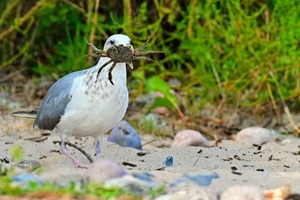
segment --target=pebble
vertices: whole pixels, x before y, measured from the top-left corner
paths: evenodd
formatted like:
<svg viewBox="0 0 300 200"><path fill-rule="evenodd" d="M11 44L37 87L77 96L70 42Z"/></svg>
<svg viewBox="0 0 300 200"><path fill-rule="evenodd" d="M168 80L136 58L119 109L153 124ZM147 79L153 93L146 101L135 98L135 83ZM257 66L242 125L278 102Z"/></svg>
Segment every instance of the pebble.
<svg viewBox="0 0 300 200"><path fill-rule="evenodd" d="M154 199L157 200L189 200L191 199L187 196L187 192L185 191L179 191L169 194L167 194L160 196Z"/></svg>
<svg viewBox="0 0 300 200"><path fill-rule="evenodd" d="M178 147L189 146L195 146L208 147L210 146L208 141L200 132L193 130L183 130L179 132L178 132L175 137L172 144L171 145L172 148Z"/></svg>
<svg viewBox="0 0 300 200"><path fill-rule="evenodd" d="M236 136L236 141L240 143L242 143L248 146L253 146L253 144L257 145L261 145L267 142L269 142L273 140L274 135L274 131L261 127L247 127L249 128L245 128L238 132Z"/></svg>
<svg viewBox="0 0 300 200"><path fill-rule="evenodd" d="M165 167L169 167L173 166L173 157L172 156L168 156L163 163L163 164Z"/></svg>
<svg viewBox="0 0 300 200"><path fill-rule="evenodd" d="M86 182L94 183L98 183L106 181L113 178L121 177L127 174L127 173L124 168L117 163L109 160L108 160L101 159L96 161L90 165L89 166L85 173L85 178L84 178Z"/></svg>
<svg viewBox="0 0 300 200"><path fill-rule="evenodd" d="M66 166L62 166L58 169L55 167L49 169L40 175L41 178L47 182L48 182L52 183L60 187L68 187L72 184L80 185L84 182L83 181L81 181L85 179L85 175L83 170L73 170L69 168L71 167Z"/></svg>
<svg viewBox="0 0 300 200"><path fill-rule="evenodd" d="M182 177L170 185L172 188L176 188L183 184L191 183L196 184L199 186L209 186L211 183L213 179L215 179L219 178L219 175L215 172L209 171L209 172L191 173L184 173Z"/></svg>
<svg viewBox="0 0 300 200"><path fill-rule="evenodd" d="M150 123L155 127L153 128L158 128L166 126L166 122L163 121L158 115L153 113L150 113L146 115L143 120L144 120L149 123Z"/></svg>
<svg viewBox="0 0 300 200"><path fill-rule="evenodd" d="M159 187L161 186L159 185L154 182L143 181L143 180L136 178L130 175L126 175L121 177L108 180L104 184L105 187L118 187L131 192L139 196L144 196L150 193L148 192Z"/></svg>
<svg viewBox="0 0 300 200"><path fill-rule="evenodd" d="M112 129L108 138L108 141L115 143L121 145L119 146L135 148L141 150L142 148L141 141L139 135L136 131L127 121L124 120L120 122Z"/></svg>
<svg viewBox="0 0 300 200"><path fill-rule="evenodd" d="M265 199L263 191L259 186L253 185L235 185L226 189L221 195L220 200L263 200Z"/></svg>
<svg viewBox="0 0 300 200"><path fill-rule="evenodd" d="M154 175L149 172L135 172L131 173L132 177L133 175L134 177L146 182L150 182L149 183L154 181L154 177L155 179Z"/></svg>
<svg viewBox="0 0 300 200"><path fill-rule="evenodd" d="M157 200L217 200L217 196L211 189L207 188L195 187L194 185L186 184L178 190L165 195L160 196L154 199Z"/></svg>
<svg viewBox="0 0 300 200"><path fill-rule="evenodd" d="M42 178L36 175L32 174L21 174L14 176L12 179L12 185L17 185L23 188L27 188L31 182L34 182L39 184L39 185L43 184Z"/></svg>
<svg viewBox="0 0 300 200"><path fill-rule="evenodd" d="M139 127L141 127L146 131L149 133L161 132L163 128L165 128L167 127L167 123L160 118L157 114L153 113L150 113L140 119L139 122Z"/></svg>
<svg viewBox="0 0 300 200"><path fill-rule="evenodd" d="M15 164L15 167L20 168L20 169L28 172L32 172L38 168L42 167L41 166L41 163L39 161L33 160L25 160L21 161Z"/></svg>
<svg viewBox="0 0 300 200"><path fill-rule="evenodd" d="M170 113L169 109L166 107L157 107L153 109L152 108L151 112L159 115L165 115Z"/></svg>

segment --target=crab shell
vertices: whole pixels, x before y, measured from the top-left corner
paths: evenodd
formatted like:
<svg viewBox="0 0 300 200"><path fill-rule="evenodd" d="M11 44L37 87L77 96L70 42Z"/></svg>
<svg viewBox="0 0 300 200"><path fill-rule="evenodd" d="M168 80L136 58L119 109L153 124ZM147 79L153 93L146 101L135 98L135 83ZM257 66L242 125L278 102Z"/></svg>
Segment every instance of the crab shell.
<svg viewBox="0 0 300 200"><path fill-rule="evenodd" d="M115 63L125 62L126 63L130 66L131 69L133 69L133 66L132 61L134 57L135 53L135 51L132 45L128 46L125 46L121 45L119 46L115 46L110 48L105 51L102 52L102 56L109 57Z"/></svg>

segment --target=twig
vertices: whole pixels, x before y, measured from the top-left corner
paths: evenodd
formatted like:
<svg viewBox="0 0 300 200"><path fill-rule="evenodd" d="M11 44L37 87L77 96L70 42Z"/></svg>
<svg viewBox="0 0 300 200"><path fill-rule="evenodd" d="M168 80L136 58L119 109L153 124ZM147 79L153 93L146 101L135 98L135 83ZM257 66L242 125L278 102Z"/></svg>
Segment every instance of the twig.
<svg viewBox="0 0 300 200"><path fill-rule="evenodd" d="M280 97L280 99L284 107L284 111L287 116L290 123L297 132L299 136L300 133L300 128L296 126L295 122L293 120L288 107L285 102L279 86L279 84L272 70L272 67L270 71L269 69L269 73L273 79L275 83L276 87L277 90Z"/></svg>
<svg viewBox="0 0 300 200"><path fill-rule="evenodd" d="M69 0L62 0L63 2L71 6L76 9L80 12L84 14L87 12L82 8L76 4Z"/></svg>
<svg viewBox="0 0 300 200"><path fill-rule="evenodd" d="M300 134L300 128L297 126L296 125L294 121L293 120L288 107L284 104L284 110L286 114L289 121L296 131L297 131L298 135Z"/></svg>
<svg viewBox="0 0 300 200"><path fill-rule="evenodd" d="M200 149L197 153L198 155L199 153L199 155L194 164L193 167L195 167L202 154L202 149Z"/></svg>
<svg viewBox="0 0 300 200"><path fill-rule="evenodd" d="M272 104L275 105L273 104L273 100L271 105L271 103L268 104L269 106L268 105L269 109L269 117L267 121L263 124L260 126L265 127L266 127L270 125L272 121L273 117Z"/></svg>
<svg viewBox="0 0 300 200"><path fill-rule="evenodd" d="M273 95L271 87L269 83L267 83L268 93L269 91L269 96L270 96L273 107L276 113L276 116L278 124L282 124L282 122L279 109L278 108L275 100Z"/></svg>
<svg viewBox="0 0 300 200"><path fill-rule="evenodd" d="M24 54L25 54L29 47L29 43L27 42L25 42L25 43L21 49L20 49L18 53L11 57L7 60L1 63L0 66L0 70L13 63L14 62L20 57ZM0 36L1 37L1 34ZM1 38L0 39L1 41Z"/></svg>
<svg viewBox="0 0 300 200"><path fill-rule="evenodd" d="M152 141L149 141L139 146L138 148L140 148L148 144L155 142L155 140L150 140Z"/></svg>
<svg viewBox="0 0 300 200"><path fill-rule="evenodd" d="M43 1L38 1L23 17L19 18L18 17L16 21L15 19L15 24L11 25L8 29L5 30L0 33L0 41L3 40L4 37L10 34L19 27L23 25L26 21L30 20L30 18L38 12L41 8L45 7L48 3L49 2Z"/></svg>
<svg viewBox="0 0 300 200"><path fill-rule="evenodd" d="M19 69L7 75L0 79L0 83L2 83L19 74L25 70L25 68L20 68L22 69ZM0 68L1 70L1 66Z"/></svg>
<svg viewBox="0 0 300 200"><path fill-rule="evenodd" d="M69 142L65 142L65 144L70 146L76 149L87 157L88 160L92 163L94 162L90 155L89 155L81 148L74 144ZM53 141L53 144L57 144L57 143L61 145L61 141Z"/></svg>
<svg viewBox="0 0 300 200"><path fill-rule="evenodd" d="M89 40L92 43L94 43L95 37L95 31L96 27L95 24L97 24L98 14L99 7L100 3L100 0L96 0L95 2L95 6L93 7L95 7L93 19L92 24L93 24L90 35ZM88 53L90 54L92 53L92 49L89 49ZM88 62L90 65L92 60L90 59L89 59ZM90 21L89 16L90 18L90 14L89 13L88 21Z"/></svg>

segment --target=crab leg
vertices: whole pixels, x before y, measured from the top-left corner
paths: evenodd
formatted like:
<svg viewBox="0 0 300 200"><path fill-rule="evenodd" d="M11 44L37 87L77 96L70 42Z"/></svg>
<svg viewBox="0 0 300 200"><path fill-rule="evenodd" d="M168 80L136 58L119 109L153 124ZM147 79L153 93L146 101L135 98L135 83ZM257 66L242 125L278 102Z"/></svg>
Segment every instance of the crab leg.
<svg viewBox="0 0 300 200"><path fill-rule="evenodd" d="M96 82L99 75L103 68L112 62L113 62L113 60L109 60L109 61L102 65L100 69L99 69L97 73L96 80Z"/></svg>
<svg viewBox="0 0 300 200"><path fill-rule="evenodd" d="M116 65L116 63L113 63L113 64L110 68L108 72L108 78L111 84L114 85L113 81L112 80L112 71Z"/></svg>
<svg viewBox="0 0 300 200"><path fill-rule="evenodd" d="M84 38L86 42L89 46L90 47L97 53L95 53L87 56L97 57L107 57L107 51L103 50L101 50L96 47L91 43L90 43L85 39L87 38ZM99 55L100 53L100 56Z"/></svg>
<svg viewBox="0 0 300 200"><path fill-rule="evenodd" d="M96 53L92 53L94 54L84 55L87 57L92 57L96 58L103 57L102 54Z"/></svg>
<svg viewBox="0 0 300 200"><path fill-rule="evenodd" d="M84 38L86 42L92 49L98 53L101 53L102 55L102 50L101 50L96 47L91 43L90 43L85 39L87 38Z"/></svg>
<svg viewBox="0 0 300 200"><path fill-rule="evenodd" d="M148 36L148 38L146 42L140 47L134 50L137 51L139 51L137 52L144 50L142 49L146 49L145 48L149 42L150 38L150 36Z"/></svg>
<svg viewBox="0 0 300 200"><path fill-rule="evenodd" d="M159 65L156 61L148 57L140 56L139 57L135 57L131 60L144 60L156 63L158 65Z"/></svg>
<svg viewBox="0 0 300 200"><path fill-rule="evenodd" d="M164 53L163 51L147 51L145 52L135 52L136 54L141 55L155 54Z"/></svg>

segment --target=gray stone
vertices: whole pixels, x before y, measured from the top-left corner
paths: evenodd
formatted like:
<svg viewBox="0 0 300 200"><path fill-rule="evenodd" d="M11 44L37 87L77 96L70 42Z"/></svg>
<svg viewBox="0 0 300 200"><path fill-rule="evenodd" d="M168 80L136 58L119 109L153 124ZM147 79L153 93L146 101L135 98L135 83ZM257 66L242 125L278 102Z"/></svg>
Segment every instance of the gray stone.
<svg viewBox="0 0 300 200"><path fill-rule="evenodd" d="M101 159L96 161L90 165L89 166L85 173L85 180L86 182L97 183L106 181L113 178L121 177L127 174L127 173L124 168L117 163L109 160L108 160Z"/></svg>

